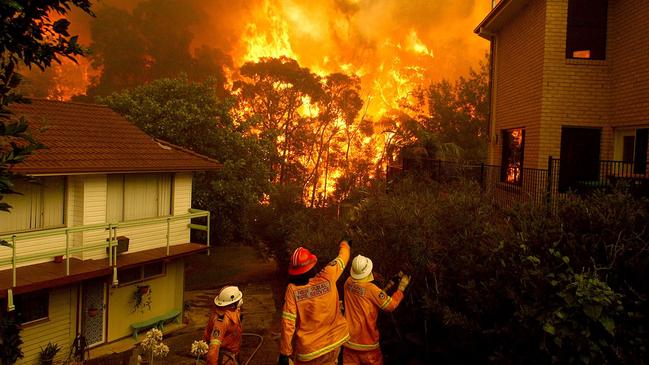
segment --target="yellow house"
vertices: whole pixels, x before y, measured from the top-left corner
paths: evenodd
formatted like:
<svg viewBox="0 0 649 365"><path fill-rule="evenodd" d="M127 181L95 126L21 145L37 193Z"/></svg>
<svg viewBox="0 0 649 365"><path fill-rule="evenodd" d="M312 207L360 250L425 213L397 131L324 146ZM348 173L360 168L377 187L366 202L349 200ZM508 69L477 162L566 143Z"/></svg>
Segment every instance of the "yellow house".
<svg viewBox="0 0 649 365"><path fill-rule="evenodd" d="M567 188L577 181L601 180L616 175L645 175L647 171L647 143L649 126L649 6L646 0L502 0L494 3L493 9L474 31L491 42L492 68L491 107L488 164L501 166L500 182L522 185L524 168L546 169L549 155L560 159L558 170L560 188Z"/></svg>
<svg viewBox="0 0 649 365"><path fill-rule="evenodd" d="M0 238L9 243L8 247L0 247L0 316L12 314L22 323L23 357L19 364L34 364L41 349L51 342L61 346L60 358L65 359L77 334L82 334L91 347L134 335L134 327L143 330L182 318L185 255L207 251L208 245L190 242L190 229L206 230L209 238L209 228L191 219L209 217L208 212L191 209L192 172L219 169L220 165L215 161L187 150L152 138L105 106L40 100L32 100L31 104L14 104L11 108L15 115L27 117L33 136L46 147L15 166L13 170L30 178L16 182L16 190L23 194L3 197L13 208L11 213L0 212Z"/></svg>

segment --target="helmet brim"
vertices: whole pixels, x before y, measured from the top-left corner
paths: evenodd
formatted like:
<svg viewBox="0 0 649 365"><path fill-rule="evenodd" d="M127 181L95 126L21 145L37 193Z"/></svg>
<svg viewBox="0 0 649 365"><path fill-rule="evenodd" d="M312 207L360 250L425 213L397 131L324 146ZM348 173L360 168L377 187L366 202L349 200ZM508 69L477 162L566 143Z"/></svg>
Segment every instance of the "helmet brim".
<svg viewBox="0 0 649 365"><path fill-rule="evenodd" d="M312 269L317 263L317 257L313 254L312 257L306 265L298 267L289 267L288 271L289 275L295 276L304 274L305 273Z"/></svg>

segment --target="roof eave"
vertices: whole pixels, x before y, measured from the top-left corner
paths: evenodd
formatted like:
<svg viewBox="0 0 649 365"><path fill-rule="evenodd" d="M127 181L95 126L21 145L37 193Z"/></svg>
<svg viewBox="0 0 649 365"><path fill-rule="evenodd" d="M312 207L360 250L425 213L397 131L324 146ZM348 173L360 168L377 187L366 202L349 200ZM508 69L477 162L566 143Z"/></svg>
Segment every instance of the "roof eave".
<svg viewBox="0 0 649 365"><path fill-rule="evenodd" d="M501 0L478 25L474 30L474 33L485 39L490 40L494 37L498 29L509 19L519 12L521 8L528 3L529 0Z"/></svg>

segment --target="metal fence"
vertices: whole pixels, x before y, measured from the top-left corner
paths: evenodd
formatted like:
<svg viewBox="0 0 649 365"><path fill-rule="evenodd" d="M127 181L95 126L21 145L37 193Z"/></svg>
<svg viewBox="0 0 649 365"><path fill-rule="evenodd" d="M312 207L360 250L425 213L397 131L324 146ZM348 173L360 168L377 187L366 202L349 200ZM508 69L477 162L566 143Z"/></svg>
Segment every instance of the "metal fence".
<svg viewBox="0 0 649 365"><path fill-rule="evenodd" d="M402 166L389 166L387 172L387 181L393 181L405 173L416 172L425 175L438 182L446 182L458 179L465 179L477 182L480 186L483 193L497 205L503 207L510 207L522 203L546 207L551 211L555 211L560 197L588 194L596 190L609 190L623 183L636 196L649 196L649 177L646 166L626 162L605 160L593 163L587 170L587 174L580 175L571 170L561 171L561 160L549 157L546 169L521 168L516 182L507 182L501 166L484 164L471 164L428 159L404 159Z"/></svg>

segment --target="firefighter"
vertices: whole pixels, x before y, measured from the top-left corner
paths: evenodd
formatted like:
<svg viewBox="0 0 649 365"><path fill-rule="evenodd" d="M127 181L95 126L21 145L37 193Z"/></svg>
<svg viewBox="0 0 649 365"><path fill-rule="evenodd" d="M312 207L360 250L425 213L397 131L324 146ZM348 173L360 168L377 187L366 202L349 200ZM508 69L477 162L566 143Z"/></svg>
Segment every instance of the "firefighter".
<svg viewBox="0 0 649 365"><path fill-rule="evenodd" d="M207 365L238 365L238 361L242 334L241 318L242 292L235 286L225 286L214 299L216 307L212 312L204 332L204 339L209 345L207 356Z"/></svg>
<svg viewBox="0 0 649 365"><path fill-rule="evenodd" d="M336 283L343 272L350 257L349 241L343 240L339 243L339 255L320 271L316 270L317 257L306 248L300 247L294 251L289 264L289 283L286 290L281 322L281 333L279 365L289 364L289 355L294 358L295 364L324 365L332 365L337 364L341 345L349 339L349 333L345 319L341 312L338 293Z"/></svg>
<svg viewBox="0 0 649 365"><path fill-rule="evenodd" d="M345 316L350 332L350 340L344 344L343 357L343 364L383 365L383 358L379 344L379 332L377 326L378 309L389 312L394 311L403 299L405 290L411 278L407 275L402 275L399 281L398 289L390 296L383 290L373 283L374 278L372 273L373 263L369 258L359 255L353 259L350 272L351 276L346 281L344 287L344 298Z"/></svg>

